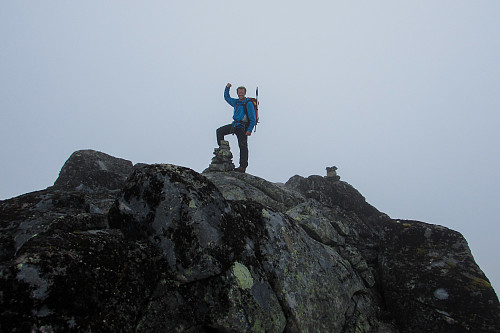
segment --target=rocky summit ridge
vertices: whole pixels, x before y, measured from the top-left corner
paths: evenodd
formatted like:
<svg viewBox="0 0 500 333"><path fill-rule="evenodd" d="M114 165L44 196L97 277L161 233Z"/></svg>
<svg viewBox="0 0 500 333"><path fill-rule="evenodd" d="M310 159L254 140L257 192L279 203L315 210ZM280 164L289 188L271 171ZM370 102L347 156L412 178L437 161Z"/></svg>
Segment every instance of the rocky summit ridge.
<svg viewBox="0 0 500 333"><path fill-rule="evenodd" d="M0 202L0 332L11 332L353 332L500 332L500 304L487 278L476 263L462 234L444 227L416 221L392 219L369 204L361 194L337 175L335 167L327 168L327 176L293 176L284 184L273 183L255 176L231 171L228 150L224 147L216 151L210 167L201 174L187 168L169 164L139 165L92 150L77 151L66 161L54 186Z"/></svg>

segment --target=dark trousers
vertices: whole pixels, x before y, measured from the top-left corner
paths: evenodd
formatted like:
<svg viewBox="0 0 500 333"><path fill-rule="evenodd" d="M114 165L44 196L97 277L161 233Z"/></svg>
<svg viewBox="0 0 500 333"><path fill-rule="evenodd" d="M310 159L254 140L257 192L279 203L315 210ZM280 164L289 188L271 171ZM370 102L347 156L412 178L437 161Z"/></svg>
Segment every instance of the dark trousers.
<svg viewBox="0 0 500 333"><path fill-rule="evenodd" d="M248 164L248 144L247 142L248 138L246 134L247 126L240 128L236 128L234 124L229 124L216 129L217 141L218 145L220 145L221 141L224 140L224 136L230 134L234 134L237 136L240 154L239 166L247 168Z"/></svg>

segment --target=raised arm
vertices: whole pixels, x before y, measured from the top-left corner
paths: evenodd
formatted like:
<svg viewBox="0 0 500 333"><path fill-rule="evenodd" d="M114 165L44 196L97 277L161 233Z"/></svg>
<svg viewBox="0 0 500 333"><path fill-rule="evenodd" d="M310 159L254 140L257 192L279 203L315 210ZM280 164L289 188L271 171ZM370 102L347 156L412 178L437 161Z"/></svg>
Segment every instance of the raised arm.
<svg viewBox="0 0 500 333"><path fill-rule="evenodd" d="M228 83L225 88L224 93L224 98L228 104L229 104L234 107L235 107L236 103L237 100L233 98L230 97L229 91L232 85L229 83Z"/></svg>

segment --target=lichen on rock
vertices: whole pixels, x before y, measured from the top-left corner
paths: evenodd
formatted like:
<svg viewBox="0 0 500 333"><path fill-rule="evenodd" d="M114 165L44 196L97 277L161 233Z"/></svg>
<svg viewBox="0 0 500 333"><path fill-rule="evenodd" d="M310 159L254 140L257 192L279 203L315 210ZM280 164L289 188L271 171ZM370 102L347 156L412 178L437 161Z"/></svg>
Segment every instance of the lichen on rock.
<svg viewBox="0 0 500 333"><path fill-rule="evenodd" d="M250 272L249 271L244 265L237 262L235 262L232 268L233 273L237 280L239 285L242 289L248 289L252 288L253 284L253 279Z"/></svg>
<svg viewBox="0 0 500 333"><path fill-rule="evenodd" d="M75 152L66 163L53 187L0 202L0 331L77 331L196 332L427 332L500 332L500 305L491 284L475 262L464 238L458 233L443 227L416 221L394 220L371 206L359 192L336 175L336 168L327 169L327 176L293 177L285 184L273 183L253 175L232 172L228 164L228 150L216 153L225 158L226 167L200 174L188 168L169 164L138 165L94 151Z"/></svg>

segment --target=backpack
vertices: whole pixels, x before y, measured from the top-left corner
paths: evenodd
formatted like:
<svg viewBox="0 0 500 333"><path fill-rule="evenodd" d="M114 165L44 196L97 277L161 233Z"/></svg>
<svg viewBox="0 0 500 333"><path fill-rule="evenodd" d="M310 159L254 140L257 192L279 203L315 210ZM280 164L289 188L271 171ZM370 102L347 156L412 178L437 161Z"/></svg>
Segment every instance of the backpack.
<svg viewBox="0 0 500 333"><path fill-rule="evenodd" d="M247 102L244 104L243 105L246 117L249 119L247 110L247 106L248 102L252 102L254 106L255 114L256 118L256 122L254 130L254 132L256 132L256 128L259 121L258 104L259 106L258 97L258 88L257 86L256 93L256 98L247 98Z"/></svg>

